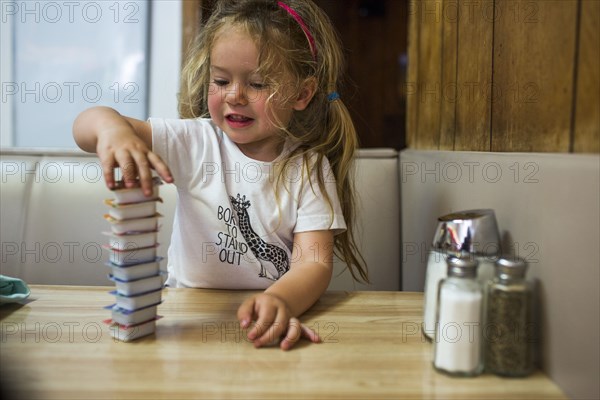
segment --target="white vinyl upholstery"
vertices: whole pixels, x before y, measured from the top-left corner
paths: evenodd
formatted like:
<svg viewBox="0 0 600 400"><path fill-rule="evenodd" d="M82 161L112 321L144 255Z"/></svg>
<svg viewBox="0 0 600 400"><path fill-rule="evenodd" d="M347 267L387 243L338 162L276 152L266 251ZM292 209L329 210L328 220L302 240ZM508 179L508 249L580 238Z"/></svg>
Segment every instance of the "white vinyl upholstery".
<svg viewBox="0 0 600 400"><path fill-rule="evenodd" d="M112 284L107 278L108 268L104 265L108 255L102 248L106 241L102 232L110 229L103 216L108 210L103 200L112 196L105 186L98 159L94 156L77 151L4 150L0 154L1 177L0 192L1 243L0 254L0 274L21 278L31 284L104 285ZM400 290L400 202L397 151L389 149L361 150L357 161L356 186L359 197L358 217L356 225L360 246L369 265L372 284L368 286L355 284L342 262L336 261L334 278L329 289L344 290ZM162 215L158 254L166 258L172 225L177 190L171 185L162 185L159 192L164 202L157 207Z"/></svg>
<svg viewBox="0 0 600 400"><path fill-rule="evenodd" d="M356 175L355 184L357 195L357 219L355 223L355 232L357 236L359 246L369 268L370 285L355 283L345 265L336 260L334 264L334 276L328 289L343 290L400 290L401 269L400 252L400 185L398 161L398 153L392 149L361 149L356 164Z"/></svg>

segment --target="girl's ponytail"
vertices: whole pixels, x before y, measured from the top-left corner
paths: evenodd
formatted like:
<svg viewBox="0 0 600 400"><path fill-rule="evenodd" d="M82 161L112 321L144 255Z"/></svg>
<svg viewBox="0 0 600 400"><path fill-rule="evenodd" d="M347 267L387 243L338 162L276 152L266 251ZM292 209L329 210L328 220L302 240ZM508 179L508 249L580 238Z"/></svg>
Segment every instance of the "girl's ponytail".
<svg viewBox="0 0 600 400"><path fill-rule="evenodd" d="M335 237L335 255L346 263L354 281L369 283L368 273L365 261L356 243L354 225L356 210L356 198L354 184L354 161L356 152L358 148L358 141L354 125L349 111L336 92L332 92L328 95L329 109L326 128L328 132L336 132L336 144L326 154L337 182L337 193L340 200L344 218L347 222L347 230Z"/></svg>

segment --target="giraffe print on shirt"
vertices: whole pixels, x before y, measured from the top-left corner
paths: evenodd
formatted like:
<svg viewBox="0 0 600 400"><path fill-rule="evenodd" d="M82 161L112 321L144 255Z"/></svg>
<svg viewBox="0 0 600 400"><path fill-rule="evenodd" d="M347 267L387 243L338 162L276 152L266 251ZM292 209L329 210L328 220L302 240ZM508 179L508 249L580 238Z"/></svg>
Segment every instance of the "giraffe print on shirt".
<svg viewBox="0 0 600 400"><path fill-rule="evenodd" d="M251 204L245 197L238 194L236 198L229 196L232 206L238 217L238 225L241 233L255 257L259 260L261 267L259 277L262 277L273 280L277 280L289 270L289 258L285 250L275 245L268 243L261 239L259 235L254 232L250 223L250 219L247 211ZM275 278L268 275L263 261L272 263L276 269L278 274Z"/></svg>

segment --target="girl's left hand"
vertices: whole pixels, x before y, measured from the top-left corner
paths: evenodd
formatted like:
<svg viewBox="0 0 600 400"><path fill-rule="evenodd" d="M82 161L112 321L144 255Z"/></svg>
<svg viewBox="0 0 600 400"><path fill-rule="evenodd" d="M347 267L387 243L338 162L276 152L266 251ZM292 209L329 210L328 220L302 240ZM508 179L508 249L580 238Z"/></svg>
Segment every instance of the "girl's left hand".
<svg viewBox="0 0 600 400"><path fill-rule="evenodd" d="M238 309L237 316L241 327L245 329L250 326L251 321L256 321L253 327L249 330L247 335L248 339L252 341L256 348L273 343L284 335L279 345L282 350L290 350L300 338L304 337L314 343L320 343L321 339L316 332L304 325L296 318L292 317L288 307L283 300L271 294L266 293L262 293L250 297L243 302Z"/></svg>

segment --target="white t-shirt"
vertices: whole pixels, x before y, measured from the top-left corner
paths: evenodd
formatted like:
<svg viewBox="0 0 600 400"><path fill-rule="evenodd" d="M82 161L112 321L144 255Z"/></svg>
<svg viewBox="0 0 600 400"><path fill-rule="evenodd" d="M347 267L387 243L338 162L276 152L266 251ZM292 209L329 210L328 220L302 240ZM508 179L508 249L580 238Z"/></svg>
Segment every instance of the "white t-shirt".
<svg viewBox="0 0 600 400"><path fill-rule="evenodd" d="M272 162L262 162L247 157L210 119L170 120L151 118L153 149L168 165L174 178L178 196L171 242L168 252L168 285L176 287L192 287L234 289L265 289L289 269L291 263L294 233L317 230L332 230L336 234L346 229L335 187L335 181L327 162L323 167L326 190L332 202L332 208L328 205L315 180L310 185L301 157L296 157L284 171L285 187L280 189L276 200L273 184L276 176L275 168L281 156ZM319 256L315 248L315 260ZM282 154L288 151L285 146Z"/></svg>

